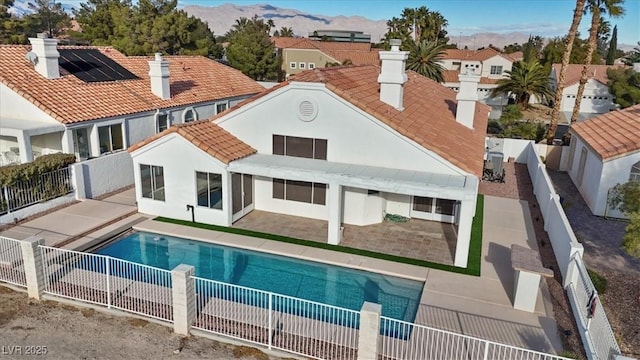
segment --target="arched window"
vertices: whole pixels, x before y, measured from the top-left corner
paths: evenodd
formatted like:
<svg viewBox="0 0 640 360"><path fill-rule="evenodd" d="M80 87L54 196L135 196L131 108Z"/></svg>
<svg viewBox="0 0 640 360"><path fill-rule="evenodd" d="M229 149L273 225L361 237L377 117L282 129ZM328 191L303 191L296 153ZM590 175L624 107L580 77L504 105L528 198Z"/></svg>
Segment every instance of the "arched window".
<svg viewBox="0 0 640 360"><path fill-rule="evenodd" d="M636 162L631 168L629 181L636 181L640 182L640 161Z"/></svg>
<svg viewBox="0 0 640 360"><path fill-rule="evenodd" d="M184 110L183 115L183 121L184 123L193 121L197 120L197 116L194 109L192 108L188 108Z"/></svg>

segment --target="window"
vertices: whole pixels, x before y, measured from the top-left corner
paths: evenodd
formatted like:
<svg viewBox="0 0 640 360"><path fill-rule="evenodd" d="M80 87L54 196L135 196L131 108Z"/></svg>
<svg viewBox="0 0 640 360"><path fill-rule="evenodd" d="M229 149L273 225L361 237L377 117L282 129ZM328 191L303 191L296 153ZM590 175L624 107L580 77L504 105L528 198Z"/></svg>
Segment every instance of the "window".
<svg viewBox="0 0 640 360"><path fill-rule="evenodd" d="M313 69L315 68L315 64L313 63L309 63L308 66L309 69Z"/></svg>
<svg viewBox="0 0 640 360"><path fill-rule="evenodd" d="M98 128L99 141L100 147L100 154L103 154L115 151L124 149L124 146L122 130L122 124L115 124L117 125L106 126Z"/></svg>
<svg viewBox="0 0 640 360"><path fill-rule="evenodd" d="M296 69L297 65L296 67L297 63L295 62L290 62L290 68L292 69Z"/></svg>
<svg viewBox="0 0 640 360"><path fill-rule="evenodd" d="M221 103L216 105L216 114L218 114L226 110L227 108L227 103Z"/></svg>
<svg viewBox="0 0 640 360"><path fill-rule="evenodd" d="M299 65L299 69L305 69L305 66L306 64L302 62L300 62Z"/></svg>
<svg viewBox="0 0 640 360"><path fill-rule="evenodd" d="M326 201L326 190L327 186L326 184L280 179L273 178L273 198L294 201L317 204L320 205L325 205Z"/></svg>
<svg viewBox="0 0 640 360"><path fill-rule="evenodd" d="M222 178L221 174L200 172L196 172L197 202L198 206L208 207L214 209L222 210L222 199L223 195L222 190Z"/></svg>
<svg viewBox="0 0 640 360"><path fill-rule="evenodd" d="M165 199L163 167L159 166L148 165L140 164L140 172L142 195L143 198L149 198L155 200L164 201Z"/></svg>
<svg viewBox="0 0 640 360"><path fill-rule="evenodd" d="M640 161L636 163L631 167L629 182L630 181L636 181L640 182Z"/></svg>
<svg viewBox="0 0 640 360"><path fill-rule="evenodd" d="M429 197L424 197L414 196L413 199L413 210L415 211L426 212L432 212L432 208L433 198Z"/></svg>
<svg viewBox="0 0 640 360"><path fill-rule="evenodd" d="M440 199L436 199L435 204L435 211L437 214L448 215L453 216L454 214L456 201L454 200Z"/></svg>
<svg viewBox="0 0 640 360"><path fill-rule="evenodd" d="M168 114L158 114L157 117L157 129L158 133L163 131L167 129L170 125L169 119L168 118Z"/></svg>
<svg viewBox="0 0 640 360"><path fill-rule="evenodd" d="M185 109L183 113L183 122L185 123L197 120L197 117L194 109L190 108L186 109Z"/></svg>
<svg viewBox="0 0 640 360"><path fill-rule="evenodd" d="M490 69L490 74L493 75L501 75L503 71L503 67L501 66L492 65Z"/></svg>
<svg viewBox="0 0 640 360"><path fill-rule="evenodd" d="M278 135L273 135L272 152L275 155L279 155L326 160L327 158L327 139L318 139L298 137Z"/></svg>

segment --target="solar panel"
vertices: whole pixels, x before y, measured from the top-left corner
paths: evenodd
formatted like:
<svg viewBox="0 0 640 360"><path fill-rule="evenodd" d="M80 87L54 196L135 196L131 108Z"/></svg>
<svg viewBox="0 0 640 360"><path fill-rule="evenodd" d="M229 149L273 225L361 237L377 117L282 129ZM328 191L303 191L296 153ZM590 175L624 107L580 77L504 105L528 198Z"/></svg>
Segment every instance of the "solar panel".
<svg viewBox="0 0 640 360"><path fill-rule="evenodd" d="M138 77L101 52L97 49L59 49L60 56L59 61L59 65L64 69L78 78L86 82L105 82L123 80L139 79Z"/></svg>

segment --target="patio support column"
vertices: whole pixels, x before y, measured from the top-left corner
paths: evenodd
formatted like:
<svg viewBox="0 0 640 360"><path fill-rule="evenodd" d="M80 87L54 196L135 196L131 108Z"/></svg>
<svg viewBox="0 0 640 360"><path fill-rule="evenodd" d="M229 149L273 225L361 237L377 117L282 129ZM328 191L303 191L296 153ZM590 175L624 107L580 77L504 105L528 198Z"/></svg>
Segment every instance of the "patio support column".
<svg viewBox="0 0 640 360"><path fill-rule="evenodd" d="M342 207L342 186L338 183L330 183L328 191L328 235L327 239L329 244L336 245L340 243L342 233L341 229Z"/></svg>
<svg viewBox="0 0 640 360"><path fill-rule="evenodd" d="M455 254L454 265L458 267L466 268L468 264L468 259L472 224L475 213L475 200L463 200L460 205L459 222L458 226L456 247Z"/></svg>
<svg viewBox="0 0 640 360"><path fill-rule="evenodd" d="M378 359L378 345L381 310L381 305L379 304L368 302L364 302L360 312L360 319L358 341L358 346L357 359L359 360Z"/></svg>
<svg viewBox="0 0 640 360"><path fill-rule="evenodd" d="M71 130L67 129L63 131L62 140L62 152L65 153L70 154L74 154L75 152L73 140L73 130Z"/></svg>
<svg viewBox="0 0 640 360"><path fill-rule="evenodd" d="M17 138L20 155L20 162L25 163L33 161L33 156L30 136L28 132L22 131L20 136Z"/></svg>

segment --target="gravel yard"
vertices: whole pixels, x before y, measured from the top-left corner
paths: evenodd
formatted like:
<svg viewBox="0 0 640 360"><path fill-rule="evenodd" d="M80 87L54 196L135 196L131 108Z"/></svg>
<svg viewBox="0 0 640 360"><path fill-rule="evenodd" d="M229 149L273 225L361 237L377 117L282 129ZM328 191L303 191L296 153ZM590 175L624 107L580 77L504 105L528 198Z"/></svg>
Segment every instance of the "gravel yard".
<svg viewBox="0 0 640 360"><path fill-rule="evenodd" d="M262 360L279 359L254 348L227 344L197 336L184 337L173 333L172 328L131 317L110 315L87 308L81 308L53 301L36 301L28 299L26 293L18 292L0 285L0 359L48 358L53 359L192 359L196 358L222 360L251 359Z"/></svg>

